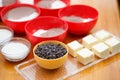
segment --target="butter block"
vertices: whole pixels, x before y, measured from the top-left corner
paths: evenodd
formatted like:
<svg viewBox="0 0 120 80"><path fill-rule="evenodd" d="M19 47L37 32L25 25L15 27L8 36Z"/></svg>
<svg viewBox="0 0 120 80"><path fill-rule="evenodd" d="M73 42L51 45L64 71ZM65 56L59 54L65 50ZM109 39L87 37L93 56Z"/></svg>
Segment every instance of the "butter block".
<svg viewBox="0 0 120 80"><path fill-rule="evenodd" d="M86 48L91 49L92 49L92 46L96 44L96 42L97 44L99 40L92 35L89 35L87 36L82 39L82 43Z"/></svg>
<svg viewBox="0 0 120 80"><path fill-rule="evenodd" d="M85 65L89 63L94 61L95 57L94 58L94 53L88 49L86 48L84 48L80 50L77 52L77 60L81 63Z"/></svg>
<svg viewBox="0 0 120 80"><path fill-rule="evenodd" d="M120 50L120 41L115 38L113 38L113 37L108 39L105 41L105 45L106 43L110 48L110 52L115 53L119 52Z"/></svg>
<svg viewBox="0 0 120 80"><path fill-rule="evenodd" d="M108 32L104 30L99 30L101 31L97 31L94 35L95 37L101 41L103 41L113 36Z"/></svg>
<svg viewBox="0 0 120 80"><path fill-rule="evenodd" d="M105 57L109 56L110 53L109 48L105 43L101 42L97 44L92 47L92 48L93 53L97 54L95 55L101 58L105 58Z"/></svg>
<svg viewBox="0 0 120 80"><path fill-rule="evenodd" d="M84 46L77 41L75 40L71 42L67 44L67 45L69 49L69 54L70 54L74 57L78 56L76 54L77 51L83 48L83 47Z"/></svg>

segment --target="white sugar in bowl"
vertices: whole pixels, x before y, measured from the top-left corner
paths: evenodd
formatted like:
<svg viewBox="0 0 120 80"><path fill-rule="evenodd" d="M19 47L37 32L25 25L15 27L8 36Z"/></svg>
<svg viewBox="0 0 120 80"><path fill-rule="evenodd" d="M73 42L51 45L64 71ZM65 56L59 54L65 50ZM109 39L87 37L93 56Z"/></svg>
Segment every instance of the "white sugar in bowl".
<svg viewBox="0 0 120 80"><path fill-rule="evenodd" d="M9 42L7 42L1 46L0 47L1 54L6 58L4 59L7 59L9 61L15 62L23 60L25 58L27 58L25 57L29 54L31 46L31 45L29 41L23 38L15 37L16 38L12 38Z"/></svg>

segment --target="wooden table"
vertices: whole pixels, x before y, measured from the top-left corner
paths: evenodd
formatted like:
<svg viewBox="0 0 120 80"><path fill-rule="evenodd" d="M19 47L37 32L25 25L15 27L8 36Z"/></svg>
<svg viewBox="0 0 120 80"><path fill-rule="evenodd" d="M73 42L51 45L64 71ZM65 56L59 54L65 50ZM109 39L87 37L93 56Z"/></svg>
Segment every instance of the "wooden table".
<svg viewBox="0 0 120 80"><path fill-rule="evenodd" d="M101 29L105 29L119 37L120 37L120 25L119 14L118 9L117 0L71 0L71 3L74 4L84 4L92 6L96 8L99 12L99 19L96 25L92 30L91 32L94 32ZM93 66L67 79L65 80L120 80L120 54L118 54L114 56ZM10 62L5 60L1 54L0 55L0 80L25 80L14 70L14 66L20 63L28 60L32 58L33 58L33 56L32 51L28 56L27 58L20 62L14 63ZM80 39L80 36L74 36L68 35L66 39L65 38L65 43L69 42L75 39ZM26 36L22 36L20 37L24 37Z"/></svg>

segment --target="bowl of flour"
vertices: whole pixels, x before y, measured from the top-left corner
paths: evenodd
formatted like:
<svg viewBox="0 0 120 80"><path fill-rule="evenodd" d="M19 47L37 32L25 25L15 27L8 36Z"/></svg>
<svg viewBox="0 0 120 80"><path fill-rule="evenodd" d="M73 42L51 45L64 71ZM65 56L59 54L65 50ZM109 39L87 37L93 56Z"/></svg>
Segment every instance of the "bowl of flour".
<svg viewBox="0 0 120 80"><path fill-rule="evenodd" d="M25 29L27 36L31 43L34 45L42 41L49 40L54 40L63 41L65 38L67 34L68 26L66 22L56 17L52 16L43 16L38 18L37 18L33 20L32 20L26 24Z"/></svg>
<svg viewBox="0 0 120 80"><path fill-rule="evenodd" d="M59 18L60 18L68 23L69 27L68 31L73 34L78 35L84 35L88 33L89 33L89 32L95 25L98 19L98 13L97 9L93 8L92 6L84 5L73 5L66 7L59 10L58 14Z"/></svg>
<svg viewBox="0 0 120 80"><path fill-rule="evenodd" d="M25 28L24 30L25 25L28 21L32 20L40 16L40 12L41 12L39 8L35 6L27 4L17 4L15 5L9 6L5 8L1 11L1 18L4 24L11 28L12 28L15 33L19 33L20 34L25 32Z"/></svg>

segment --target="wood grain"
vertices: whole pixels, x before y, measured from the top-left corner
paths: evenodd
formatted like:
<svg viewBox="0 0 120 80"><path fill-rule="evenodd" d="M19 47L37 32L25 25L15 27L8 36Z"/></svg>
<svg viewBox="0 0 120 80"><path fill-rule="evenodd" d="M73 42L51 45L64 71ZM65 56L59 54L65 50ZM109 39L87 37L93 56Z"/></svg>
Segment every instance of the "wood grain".
<svg viewBox="0 0 120 80"><path fill-rule="evenodd" d="M120 25L119 14L118 9L117 0L71 0L72 5L75 4L82 4L89 5L95 8L99 11L99 18L97 23L93 29L92 28L91 32L94 32L101 29L105 29L117 36L120 37ZM85 70L77 74L66 79L67 80L120 80L120 54L114 56L113 57L106 60ZM32 58L33 58L32 49L31 52L26 59L20 62L14 63L10 62L5 60L3 56L0 53L0 80L25 80L14 70L14 66L20 63L28 60ZM65 43L67 43L75 39L80 39L83 37L81 36L74 36L69 34L65 40ZM16 36L24 37L26 36L17 35Z"/></svg>

